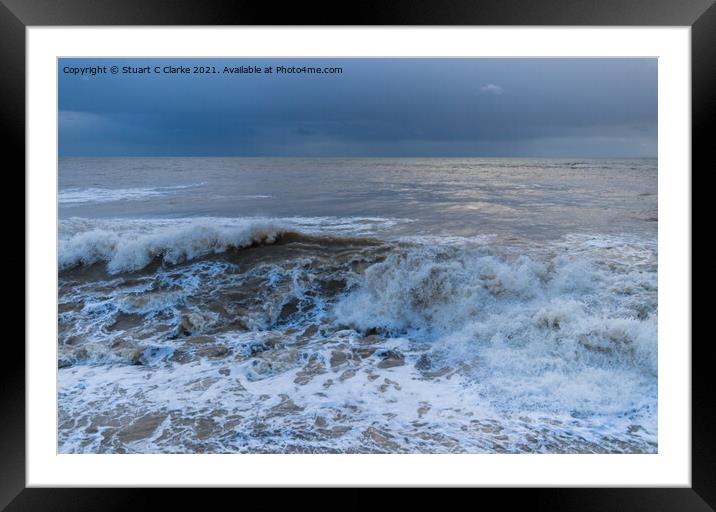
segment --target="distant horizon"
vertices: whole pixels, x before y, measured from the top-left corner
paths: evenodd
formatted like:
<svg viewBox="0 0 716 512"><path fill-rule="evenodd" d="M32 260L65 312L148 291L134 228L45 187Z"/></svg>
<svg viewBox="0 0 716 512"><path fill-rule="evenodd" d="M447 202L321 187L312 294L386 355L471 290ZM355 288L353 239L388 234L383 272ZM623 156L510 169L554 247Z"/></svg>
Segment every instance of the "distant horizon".
<svg viewBox="0 0 716 512"><path fill-rule="evenodd" d="M67 156L321 157L432 158L654 158L658 157L658 60L649 58L542 58L374 59L297 58L105 59L65 58L58 60L58 155ZM268 70L248 73L233 71L244 66ZM272 72L287 66L302 72Z"/></svg>
<svg viewBox="0 0 716 512"><path fill-rule="evenodd" d="M327 155L312 156L308 155L168 155L77 155L68 154L57 156L61 158L226 158L263 159L267 158L284 159L541 159L545 160L556 159L581 159L592 160L629 159L658 159L658 156L622 156L618 155L602 156L568 155L551 156L517 155L444 155L418 156L413 155L393 156L377 155L373 156Z"/></svg>

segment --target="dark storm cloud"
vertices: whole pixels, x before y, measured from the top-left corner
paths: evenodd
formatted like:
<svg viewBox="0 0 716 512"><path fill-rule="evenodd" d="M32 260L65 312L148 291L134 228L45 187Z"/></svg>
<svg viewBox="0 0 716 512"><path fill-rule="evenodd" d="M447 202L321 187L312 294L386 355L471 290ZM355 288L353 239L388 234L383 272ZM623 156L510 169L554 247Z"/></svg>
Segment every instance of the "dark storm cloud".
<svg viewBox="0 0 716 512"><path fill-rule="evenodd" d="M256 156L657 156L657 64L655 59L186 59L61 59L59 65L59 138L61 155L233 155ZM304 75L252 74L170 75L166 74L77 76L63 73L63 67L186 65L227 66L342 66L342 74Z"/></svg>

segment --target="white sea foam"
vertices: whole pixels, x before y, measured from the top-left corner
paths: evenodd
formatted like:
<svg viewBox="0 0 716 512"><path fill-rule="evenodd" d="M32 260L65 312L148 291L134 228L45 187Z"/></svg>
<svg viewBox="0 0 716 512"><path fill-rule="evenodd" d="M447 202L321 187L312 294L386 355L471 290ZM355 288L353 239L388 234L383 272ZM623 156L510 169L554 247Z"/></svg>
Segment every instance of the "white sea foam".
<svg viewBox="0 0 716 512"><path fill-rule="evenodd" d="M430 342L435 351L454 364L467 361L479 361L472 371L476 383L497 407L516 412L538 408L568 414L615 414L655 407L656 398L657 346L656 271L645 271L643 267L655 264L655 255L643 247L613 239L608 243L586 237L581 245L570 239L575 254L560 254L542 260L527 256L510 259L483 251L424 246L392 255L368 268L353 290L335 305L336 322L363 331L384 331ZM624 255L623 268L616 268L611 260L619 253ZM610 260L604 261L604 252L587 251L595 246L609 249ZM636 253L643 255L640 262L631 261Z"/></svg>
<svg viewBox="0 0 716 512"><path fill-rule="evenodd" d="M95 187L85 188L72 188L64 189L59 191L59 203L62 205L70 205L94 203L100 203L120 201L133 201L146 199L171 194L183 189L191 188L200 186L202 183L196 184L180 185L161 187L108 188L99 188Z"/></svg>

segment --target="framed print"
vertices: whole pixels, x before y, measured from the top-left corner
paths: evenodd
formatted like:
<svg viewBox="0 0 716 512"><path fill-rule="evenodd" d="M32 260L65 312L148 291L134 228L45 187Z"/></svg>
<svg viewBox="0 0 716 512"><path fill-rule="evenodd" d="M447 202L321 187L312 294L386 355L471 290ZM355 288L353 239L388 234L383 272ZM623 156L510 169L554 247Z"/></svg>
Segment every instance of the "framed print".
<svg viewBox="0 0 716 512"><path fill-rule="evenodd" d="M24 163L26 199L26 364L7 369L2 504L12 510L89 507L125 508L136 492L111 487L531 487L524 496L562 508L616 507L709 510L713 505L712 392L706 383L707 345L691 336L691 168L706 164L707 128L713 123L714 8L708 0L679 6L666 2L543 2L526 11L507 2L455 3L449 10L434 6L371 6L351 19L316 11L271 13L245 4L177 2L168 14L159 1L138 5L73 1L52 3L3 2L3 97L8 147Z"/></svg>

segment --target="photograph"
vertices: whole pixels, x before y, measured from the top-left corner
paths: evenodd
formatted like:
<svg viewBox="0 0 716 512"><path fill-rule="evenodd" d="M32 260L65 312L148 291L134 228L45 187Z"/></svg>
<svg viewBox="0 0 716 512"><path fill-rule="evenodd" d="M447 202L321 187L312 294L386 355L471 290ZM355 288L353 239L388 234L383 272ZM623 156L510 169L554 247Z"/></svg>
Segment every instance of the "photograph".
<svg viewBox="0 0 716 512"><path fill-rule="evenodd" d="M47 340L47 350L57 349L57 453L64 454L324 454L658 454L658 58L243 57L237 58L61 57L57 59L57 340Z"/></svg>

